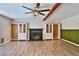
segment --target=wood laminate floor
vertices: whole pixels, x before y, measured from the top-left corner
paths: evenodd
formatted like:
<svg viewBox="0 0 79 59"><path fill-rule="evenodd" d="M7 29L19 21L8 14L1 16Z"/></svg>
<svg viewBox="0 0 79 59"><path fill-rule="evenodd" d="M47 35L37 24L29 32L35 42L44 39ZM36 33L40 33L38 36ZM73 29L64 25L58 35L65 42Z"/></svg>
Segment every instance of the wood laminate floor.
<svg viewBox="0 0 79 59"><path fill-rule="evenodd" d="M6 44L2 46L0 46L0 56L79 56L79 47L75 46L60 40L49 40L47 41L11 41L11 42Z"/></svg>

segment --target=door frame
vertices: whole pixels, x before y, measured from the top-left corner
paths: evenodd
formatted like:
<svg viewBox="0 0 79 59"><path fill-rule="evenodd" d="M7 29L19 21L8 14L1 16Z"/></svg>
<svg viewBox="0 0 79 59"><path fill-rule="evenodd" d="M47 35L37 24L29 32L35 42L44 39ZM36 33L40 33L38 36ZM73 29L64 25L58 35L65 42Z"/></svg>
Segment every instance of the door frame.
<svg viewBox="0 0 79 59"><path fill-rule="evenodd" d="M27 25L25 24L27 23L18 23L18 40L27 40L27 34L25 30L26 37L25 35L26 38L24 39L20 39L19 36L20 33L19 28L20 28L19 25L22 24L22 33L23 31L23 24ZM26 27L26 26L25 25L25 27ZM26 31L26 28L25 29Z"/></svg>

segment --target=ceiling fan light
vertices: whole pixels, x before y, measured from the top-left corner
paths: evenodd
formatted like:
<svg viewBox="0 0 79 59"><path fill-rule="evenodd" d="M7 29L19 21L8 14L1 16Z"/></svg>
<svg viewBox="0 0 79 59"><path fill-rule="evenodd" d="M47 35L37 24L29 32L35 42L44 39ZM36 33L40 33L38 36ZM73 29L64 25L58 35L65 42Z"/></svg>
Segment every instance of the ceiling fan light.
<svg viewBox="0 0 79 59"><path fill-rule="evenodd" d="M34 14L36 17L39 13L38 12L34 12Z"/></svg>

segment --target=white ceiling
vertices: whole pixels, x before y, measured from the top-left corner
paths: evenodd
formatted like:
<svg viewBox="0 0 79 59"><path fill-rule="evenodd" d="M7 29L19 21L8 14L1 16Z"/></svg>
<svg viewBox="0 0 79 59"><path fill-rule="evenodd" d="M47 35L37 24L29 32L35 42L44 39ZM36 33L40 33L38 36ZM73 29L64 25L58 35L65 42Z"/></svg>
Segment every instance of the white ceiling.
<svg viewBox="0 0 79 59"><path fill-rule="evenodd" d="M36 4L34 3L0 3L0 14L2 14L10 17L17 20L19 19L23 20L21 19L36 19L41 18L43 21L44 16L39 15L35 17L33 14L25 14L23 13L31 11L29 10L28 10L22 7L23 5L31 8L34 9ZM74 16L79 15L79 3L63 3L65 4L61 4L59 8L47 19L47 21L58 22L59 22L64 19ZM41 9L45 9L50 8L55 4L49 3L41 3L40 8ZM48 12L43 12L47 15Z"/></svg>
<svg viewBox="0 0 79 59"><path fill-rule="evenodd" d="M14 19L18 19L16 20L20 19L24 19L28 18L26 19L35 18L35 15L34 17L33 13L29 14L24 14L25 12L29 12L31 11L22 7L23 5L28 7L32 9L35 9L36 3L0 3L0 13L4 15L8 16ZM40 5L40 9L46 9L51 8L53 4L51 3L41 3ZM39 15L37 16L36 17L42 17L43 20L44 16ZM47 15L48 12L42 12Z"/></svg>
<svg viewBox="0 0 79 59"><path fill-rule="evenodd" d="M57 10L53 13L51 15L47 20L47 21L51 21L52 20L54 22L59 22L67 18L69 18L74 16L79 15L79 3L63 3L65 4L61 4Z"/></svg>

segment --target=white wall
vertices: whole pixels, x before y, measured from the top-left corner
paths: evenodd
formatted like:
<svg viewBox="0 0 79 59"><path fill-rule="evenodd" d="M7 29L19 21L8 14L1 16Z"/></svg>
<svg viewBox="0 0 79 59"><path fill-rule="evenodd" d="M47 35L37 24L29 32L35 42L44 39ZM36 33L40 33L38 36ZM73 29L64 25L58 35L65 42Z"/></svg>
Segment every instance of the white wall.
<svg viewBox="0 0 79 59"><path fill-rule="evenodd" d="M5 39L4 42L7 42L11 40L11 21L7 18L1 15L0 16L0 39L3 38Z"/></svg>
<svg viewBox="0 0 79 59"><path fill-rule="evenodd" d="M33 17L32 17L24 19L20 19L13 22L11 23L28 23L29 28L33 29L31 28L35 29L34 28L38 29L36 28L41 29L39 28L43 29L43 35L45 32L45 23L41 17L39 16L35 16ZM28 36L29 36L29 35L28 34Z"/></svg>
<svg viewBox="0 0 79 59"><path fill-rule="evenodd" d="M13 22L14 23L28 23L29 24L29 28L33 29L31 28L35 29L34 28L38 29L37 28L39 29L42 28L43 30L43 39L53 39L53 33L46 33L46 29L45 24L51 24L55 23L56 24L60 24L57 22L53 22L52 20L48 21L43 21L43 18L39 16L36 16L32 17L24 19L20 19ZM28 34L28 36L29 36L29 35Z"/></svg>
<svg viewBox="0 0 79 59"><path fill-rule="evenodd" d="M70 18L64 19L61 21L62 25L62 29L79 29L79 15L71 17Z"/></svg>
<svg viewBox="0 0 79 59"><path fill-rule="evenodd" d="M30 24L29 25L29 28L32 28L30 29L35 28L37 29L38 27L39 29L42 28L43 30L43 39L52 39L53 37L52 38L53 34L51 33L46 33L45 23L46 25L46 23L53 24L53 22L52 21L46 22L45 20L44 22L42 18L38 16L34 16L34 19L33 17L28 19L22 19L24 20L21 19L20 21L20 19L16 21L12 22L15 23L23 23L21 22L26 23ZM29 36L29 35L28 34L28 36Z"/></svg>
<svg viewBox="0 0 79 59"><path fill-rule="evenodd" d="M34 16L33 18L33 14L31 18L31 16L24 19L15 20L15 22L20 22L20 23L24 22L25 24L25 22L29 24L29 28L43 28L44 26L44 22L42 17L40 16Z"/></svg>

